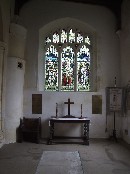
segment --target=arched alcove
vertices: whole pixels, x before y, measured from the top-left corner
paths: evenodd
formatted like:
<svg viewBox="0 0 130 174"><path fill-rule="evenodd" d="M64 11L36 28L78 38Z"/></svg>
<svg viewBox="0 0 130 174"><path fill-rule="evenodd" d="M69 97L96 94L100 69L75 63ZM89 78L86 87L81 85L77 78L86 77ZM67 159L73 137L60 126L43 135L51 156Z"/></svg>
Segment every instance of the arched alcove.
<svg viewBox="0 0 130 174"><path fill-rule="evenodd" d="M68 18L64 18L58 19L49 23L41 28L39 31L39 47L38 64L38 90L43 91L44 89L43 84L45 83L44 80L44 63L43 59L44 51L44 41L46 37L48 34L54 32L52 31L57 31L62 28L68 28L66 27L77 29L85 33L89 34L92 39L92 43L93 47L92 54L93 59L92 64L93 62L92 78L92 84L93 88L92 91L96 91L96 83L93 83L96 79L96 63L97 65L96 56L96 32L94 28L93 28L89 25L88 24L76 19L67 17ZM94 69L94 73L93 71Z"/></svg>

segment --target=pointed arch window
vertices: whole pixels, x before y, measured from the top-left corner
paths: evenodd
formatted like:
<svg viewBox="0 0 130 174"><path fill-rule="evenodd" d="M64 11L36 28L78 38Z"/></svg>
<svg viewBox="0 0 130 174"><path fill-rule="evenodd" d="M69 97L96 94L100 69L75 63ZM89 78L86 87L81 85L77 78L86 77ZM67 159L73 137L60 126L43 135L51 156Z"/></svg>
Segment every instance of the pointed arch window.
<svg viewBox="0 0 130 174"><path fill-rule="evenodd" d="M45 39L45 58L44 56L45 64L45 82L44 87L45 91L91 91L91 87L92 69L92 39L89 35L77 29L69 28L68 29L64 28L57 31L50 33Z"/></svg>

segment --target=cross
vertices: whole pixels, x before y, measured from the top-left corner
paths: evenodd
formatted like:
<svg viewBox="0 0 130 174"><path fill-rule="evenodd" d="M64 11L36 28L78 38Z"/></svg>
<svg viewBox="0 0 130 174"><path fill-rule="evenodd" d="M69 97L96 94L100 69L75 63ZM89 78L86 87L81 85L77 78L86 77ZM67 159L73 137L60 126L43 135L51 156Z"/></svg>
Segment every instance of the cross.
<svg viewBox="0 0 130 174"><path fill-rule="evenodd" d="M74 102L70 102L70 98L69 97L68 102L64 102L64 104L68 104L68 115L70 115L70 104L74 104Z"/></svg>

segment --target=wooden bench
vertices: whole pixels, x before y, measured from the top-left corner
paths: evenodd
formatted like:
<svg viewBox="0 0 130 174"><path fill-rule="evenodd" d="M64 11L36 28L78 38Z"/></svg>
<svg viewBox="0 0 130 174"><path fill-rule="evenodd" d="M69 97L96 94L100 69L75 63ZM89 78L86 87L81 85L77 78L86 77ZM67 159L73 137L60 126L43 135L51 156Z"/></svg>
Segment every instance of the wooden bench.
<svg viewBox="0 0 130 174"><path fill-rule="evenodd" d="M19 140L21 140L18 142L27 141L38 143L40 142L41 134L41 117L37 118L27 118L23 117L23 119L20 119L20 124L19 128L20 138Z"/></svg>

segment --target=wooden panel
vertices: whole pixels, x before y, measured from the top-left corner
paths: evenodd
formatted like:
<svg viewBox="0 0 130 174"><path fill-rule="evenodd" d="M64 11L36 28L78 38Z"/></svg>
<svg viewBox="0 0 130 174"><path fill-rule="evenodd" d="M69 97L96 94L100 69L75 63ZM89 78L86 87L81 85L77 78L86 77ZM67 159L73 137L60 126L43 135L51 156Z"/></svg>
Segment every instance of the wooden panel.
<svg viewBox="0 0 130 174"><path fill-rule="evenodd" d="M102 96L100 95L92 95L92 114L102 114Z"/></svg>
<svg viewBox="0 0 130 174"><path fill-rule="evenodd" d="M110 88L110 111L121 111L122 109L122 89L120 88Z"/></svg>
<svg viewBox="0 0 130 174"><path fill-rule="evenodd" d="M32 94L32 114L42 114L42 94Z"/></svg>
<svg viewBox="0 0 130 174"><path fill-rule="evenodd" d="M123 109L123 104L126 102L123 102L124 95L123 97L124 92L123 88L119 87L107 87L106 90L106 104L107 114L109 114L111 112L117 112L121 111L122 113Z"/></svg>

